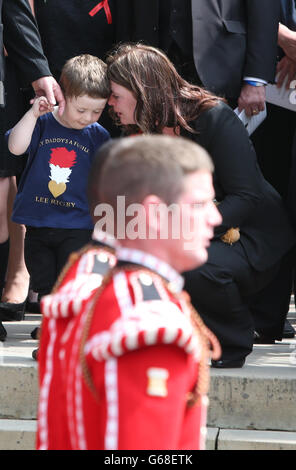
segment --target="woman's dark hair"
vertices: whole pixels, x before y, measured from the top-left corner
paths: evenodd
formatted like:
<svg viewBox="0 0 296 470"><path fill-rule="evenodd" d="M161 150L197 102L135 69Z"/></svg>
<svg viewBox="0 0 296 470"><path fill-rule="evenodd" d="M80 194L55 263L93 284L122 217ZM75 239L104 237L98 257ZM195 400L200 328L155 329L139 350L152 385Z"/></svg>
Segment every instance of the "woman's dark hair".
<svg viewBox="0 0 296 470"><path fill-rule="evenodd" d="M164 53L156 48L139 43L135 44L122 44L107 57L108 72L107 70L109 80L130 90L137 100L135 112L135 121L138 128L145 133L162 133L164 127L171 127L175 129L179 126L191 132L196 132L190 127L190 122L196 119L201 112L214 106L222 99L200 87L189 83L180 76L172 63ZM127 133L134 133L135 126L124 126Z"/></svg>

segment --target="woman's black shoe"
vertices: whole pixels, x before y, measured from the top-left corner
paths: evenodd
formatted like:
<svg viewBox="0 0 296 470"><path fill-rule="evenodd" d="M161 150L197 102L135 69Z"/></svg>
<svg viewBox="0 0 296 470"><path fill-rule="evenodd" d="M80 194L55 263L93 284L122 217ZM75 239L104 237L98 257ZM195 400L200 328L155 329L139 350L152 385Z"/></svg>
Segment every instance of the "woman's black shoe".
<svg viewBox="0 0 296 470"><path fill-rule="evenodd" d="M0 322L19 321L23 320L24 319L25 311L26 301L25 301L21 303L18 303L0 302Z"/></svg>
<svg viewBox="0 0 296 470"><path fill-rule="evenodd" d="M211 367L216 368L242 368L245 363L245 358L241 359L237 359L231 360L233 359L228 359L212 360L211 363Z"/></svg>
<svg viewBox="0 0 296 470"><path fill-rule="evenodd" d="M275 339L267 336L262 335L255 331L254 334L254 339L253 343L256 344L275 344Z"/></svg>
<svg viewBox="0 0 296 470"><path fill-rule="evenodd" d="M282 337L285 338L294 338L296 333L294 328L289 321L289 320L286 319L284 326L283 333Z"/></svg>
<svg viewBox="0 0 296 470"><path fill-rule="evenodd" d="M5 341L5 340L7 336L7 332L5 328L3 326L1 322L0 323L0 340L1 342Z"/></svg>

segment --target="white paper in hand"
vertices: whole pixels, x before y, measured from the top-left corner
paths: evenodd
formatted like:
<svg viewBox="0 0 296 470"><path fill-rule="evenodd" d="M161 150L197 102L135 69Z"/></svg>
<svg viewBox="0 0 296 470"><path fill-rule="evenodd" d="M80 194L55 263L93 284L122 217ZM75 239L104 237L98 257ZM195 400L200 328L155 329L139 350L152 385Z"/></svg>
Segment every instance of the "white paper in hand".
<svg viewBox="0 0 296 470"><path fill-rule="evenodd" d="M249 135L251 135L265 119L267 115L266 105L265 109L256 115L254 115L250 117L247 116L244 110L240 112L239 111L237 107L234 111L243 123Z"/></svg>
<svg viewBox="0 0 296 470"><path fill-rule="evenodd" d="M275 85L268 85L266 88L266 102L291 110L295 112L296 110L296 80L293 80L289 85L289 89L286 88L287 82L287 77L283 80L283 84L281 88L279 88Z"/></svg>

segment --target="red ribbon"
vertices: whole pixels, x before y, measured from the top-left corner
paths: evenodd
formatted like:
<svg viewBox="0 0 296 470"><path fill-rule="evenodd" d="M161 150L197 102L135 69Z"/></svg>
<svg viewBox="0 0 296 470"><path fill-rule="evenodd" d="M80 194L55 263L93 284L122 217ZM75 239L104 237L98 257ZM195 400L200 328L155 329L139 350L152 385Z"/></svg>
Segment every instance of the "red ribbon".
<svg viewBox="0 0 296 470"><path fill-rule="evenodd" d="M94 16L96 14L103 8L104 8L107 19L108 24L112 24L112 16L110 8L108 2L108 0L103 0L92 9L89 13L90 16Z"/></svg>

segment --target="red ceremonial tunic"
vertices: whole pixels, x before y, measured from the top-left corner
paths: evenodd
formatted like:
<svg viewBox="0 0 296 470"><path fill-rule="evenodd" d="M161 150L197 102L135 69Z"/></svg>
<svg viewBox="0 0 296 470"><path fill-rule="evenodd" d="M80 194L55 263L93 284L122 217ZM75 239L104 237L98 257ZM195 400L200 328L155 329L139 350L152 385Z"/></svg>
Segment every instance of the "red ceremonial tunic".
<svg viewBox="0 0 296 470"><path fill-rule="evenodd" d="M62 439L65 450L70 448L70 441L66 444L65 424L60 426L62 422L66 423L66 416L62 403L63 389L55 387L61 382L61 368L60 345L65 339L72 328L73 322L76 316L84 307L101 284L104 276L116 264L115 249L101 242L94 241L79 252L72 255L59 280L52 294L44 297L41 302L41 310L43 314L40 342L38 354L39 378L40 395L38 412L37 449L47 449L60 448L59 444Z"/></svg>
<svg viewBox="0 0 296 470"><path fill-rule="evenodd" d="M182 295L176 295L176 285L180 279L168 266L152 257L134 250L124 249L120 251L120 260L141 264L129 264L120 262L103 281L103 285L92 295L87 304L83 303L61 339L55 353L51 355L51 364L47 366L48 380L42 382L38 419L38 448L59 449L92 449L121 450L158 449L167 450L204 449L206 428L207 396L199 396L197 400L192 400L199 379L201 358L203 353L202 341L192 322L190 306ZM62 324L65 318L53 316L53 308L48 313L48 325L53 320ZM46 362L43 354L42 362Z"/></svg>

